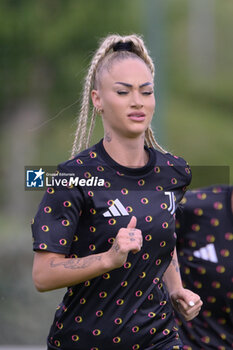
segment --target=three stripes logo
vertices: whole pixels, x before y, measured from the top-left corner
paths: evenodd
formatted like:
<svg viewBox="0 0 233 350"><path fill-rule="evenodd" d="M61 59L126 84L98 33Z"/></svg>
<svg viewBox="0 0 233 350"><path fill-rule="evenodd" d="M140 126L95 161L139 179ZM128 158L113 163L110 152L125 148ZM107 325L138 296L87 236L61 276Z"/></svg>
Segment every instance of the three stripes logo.
<svg viewBox="0 0 233 350"><path fill-rule="evenodd" d="M198 258L215 263L218 263L218 258L216 252L215 247L213 243L209 243L211 244L208 244L204 247L200 248L200 249L193 252L193 255Z"/></svg>
<svg viewBox="0 0 233 350"><path fill-rule="evenodd" d="M165 195L169 196L169 200L170 204L169 205L168 210L171 214L172 215L174 214L175 210L175 202L174 193L172 192L165 192L164 191Z"/></svg>
<svg viewBox="0 0 233 350"><path fill-rule="evenodd" d="M108 208L110 209L103 213L104 218L105 217L111 217L124 216L128 216L129 214L125 208L119 200L120 199L115 199L113 204Z"/></svg>

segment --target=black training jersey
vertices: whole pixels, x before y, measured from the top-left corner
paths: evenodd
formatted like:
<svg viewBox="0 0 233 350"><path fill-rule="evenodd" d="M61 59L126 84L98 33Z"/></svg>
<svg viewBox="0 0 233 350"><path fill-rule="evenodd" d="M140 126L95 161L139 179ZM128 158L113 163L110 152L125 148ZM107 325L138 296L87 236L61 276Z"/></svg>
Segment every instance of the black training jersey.
<svg viewBox="0 0 233 350"><path fill-rule="evenodd" d="M65 254L66 257L79 258L109 250L119 229L127 226L132 215L137 216L137 228L142 230L143 238L143 249L137 254L129 253L127 261L122 267L111 271L93 279L69 288L57 310L48 338L48 345L54 349L70 350L74 349L87 350L108 350L113 349L126 350L149 349L163 350L181 344L174 319L173 312L166 290L162 282L162 276L171 261L176 241L174 212L191 178L190 169L182 158L175 157L169 154L163 154L151 148L147 149L149 156L148 165L136 169L120 166L106 153L102 142L80 153L76 158L60 165L58 170L62 173L74 173L80 179L95 179L91 186L85 185L69 186L64 189L53 187L48 189L40 205L32 227L34 241L33 246L34 250L42 250ZM101 179L104 179L104 186L99 185Z"/></svg>
<svg viewBox="0 0 233 350"><path fill-rule="evenodd" d="M194 191L188 191L183 199L181 210L177 211L177 224L176 230L178 237L178 243L177 248L182 277L185 286L200 295L203 305L199 315L190 322L186 322L177 314L180 327L180 335L185 345L184 350L229 350L233 348L233 218L231 206L231 195L233 187L225 186L214 186Z"/></svg>

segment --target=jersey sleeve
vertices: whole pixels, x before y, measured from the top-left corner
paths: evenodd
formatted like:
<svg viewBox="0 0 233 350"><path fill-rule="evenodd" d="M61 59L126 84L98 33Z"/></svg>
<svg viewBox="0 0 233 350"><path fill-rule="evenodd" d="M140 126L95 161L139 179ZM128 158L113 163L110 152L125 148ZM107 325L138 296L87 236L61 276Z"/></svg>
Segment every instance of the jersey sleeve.
<svg viewBox="0 0 233 350"><path fill-rule="evenodd" d="M184 191L185 194L186 190L186 187L190 185L192 178L192 174L191 169L189 165L183 158L179 157L180 158L173 156L174 163L174 167L176 172L175 179L171 180L171 182L175 181L176 183L176 180L178 185L179 183L181 188L182 187Z"/></svg>
<svg viewBox="0 0 233 350"><path fill-rule="evenodd" d="M61 188L57 186L47 188L34 219L32 221L33 251L48 251L61 254L68 254L76 233L80 215L83 205L83 196L81 191L76 187L71 188L67 187ZM59 172L65 172L66 170L63 165L59 165L58 168Z"/></svg>
<svg viewBox="0 0 233 350"><path fill-rule="evenodd" d="M192 175L191 169L189 165L183 158L171 155L172 154L168 153L165 155L166 159L166 164L165 169L166 167L167 181L168 185L167 186L168 190L175 191L176 193L177 199L177 203L180 203L187 190L187 188L190 184L191 183Z"/></svg>

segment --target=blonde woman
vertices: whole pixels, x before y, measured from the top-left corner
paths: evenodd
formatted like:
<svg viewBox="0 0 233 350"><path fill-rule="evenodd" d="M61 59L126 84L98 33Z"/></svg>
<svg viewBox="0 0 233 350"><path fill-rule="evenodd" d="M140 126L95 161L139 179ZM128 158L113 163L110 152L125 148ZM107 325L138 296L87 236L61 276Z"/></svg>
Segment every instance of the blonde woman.
<svg viewBox="0 0 233 350"><path fill-rule="evenodd" d="M141 37L134 35L128 36L110 35L102 41L92 60L85 81L83 98L71 159L58 167L60 173L74 173L78 179L93 179L91 188L85 181L62 189L58 186L48 189L40 205L32 226L35 253L33 269L33 277L36 288L41 292L67 287L67 292L56 313L48 338L48 349L108 350L113 349L125 350L150 349L162 350L183 349L174 320L172 304L187 321L193 318L199 313L202 303L198 295L182 287L177 260L175 245L176 241L174 212L191 178L190 169L184 160L165 152L156 142L150 124L155 110L154 83L154 66ZM96 115L101 116L104 129L104 138L96 145L89 147L89 143L94 127ZM101 185L98 179L102 179Z"/></svg>

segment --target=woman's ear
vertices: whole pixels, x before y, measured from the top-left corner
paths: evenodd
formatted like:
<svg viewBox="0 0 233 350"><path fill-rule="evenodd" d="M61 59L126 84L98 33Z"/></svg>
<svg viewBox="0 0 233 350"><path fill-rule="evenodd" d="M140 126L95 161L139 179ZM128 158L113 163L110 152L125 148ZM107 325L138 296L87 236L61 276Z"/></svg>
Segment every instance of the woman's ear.
<svg viewBox="0 0 233 350"><path fill-rule="evenodd" d="M102 109L100 100L99 91L94 89L93 89L91 92L91 97L93 105L97 111L103 110Z"/></svg>

